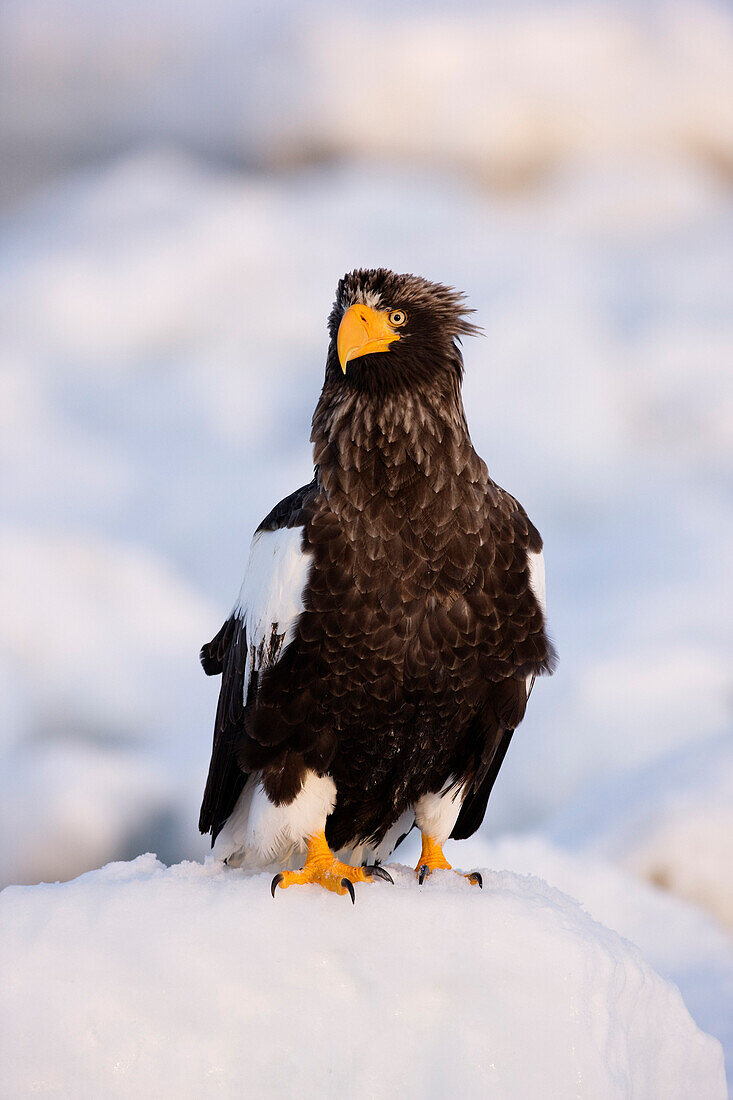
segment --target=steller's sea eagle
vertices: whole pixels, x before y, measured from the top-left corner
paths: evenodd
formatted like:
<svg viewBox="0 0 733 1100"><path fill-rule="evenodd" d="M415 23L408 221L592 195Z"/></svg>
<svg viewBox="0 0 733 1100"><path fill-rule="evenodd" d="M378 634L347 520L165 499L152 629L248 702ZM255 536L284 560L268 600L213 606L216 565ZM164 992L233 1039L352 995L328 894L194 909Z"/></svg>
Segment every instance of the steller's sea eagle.
<svg viewBox="0 0 733 1100"><path fill-rule="evenodd" d="M555 654L546 634L543 541L519 502L493 482L471 443L462 401L461 337L478 331L467 320L463 294L422 278L381 269L352 271L340 280L328 324L330 337L323 389L312 420L315 479L276 505L255 532L240 596L230 616L200 656L206 673L222 675L210 768L199 821L221 859L236 866L287 865L305 852L303 870L281 870L271 888L311 882L354 898L353 883L390 877L380 865L415 823L422 833L422 851L416 870L421 882L433 869L450 869L441 847L447 838L464 839L477 830L515 728L522 719L535 676L552 671Z"/></svg>

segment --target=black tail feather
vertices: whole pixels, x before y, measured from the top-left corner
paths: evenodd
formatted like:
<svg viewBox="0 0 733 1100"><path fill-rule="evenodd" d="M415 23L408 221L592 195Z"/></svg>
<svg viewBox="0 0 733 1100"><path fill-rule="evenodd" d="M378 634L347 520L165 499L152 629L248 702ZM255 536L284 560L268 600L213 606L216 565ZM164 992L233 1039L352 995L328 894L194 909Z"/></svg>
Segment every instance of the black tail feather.
<svg viewBox="0 0 733 1100"><path fill-rule="evenodd" d="M466 839L475 833L484 819L489 798L495 781L503 762L513 735L514 729L508 729L503 734L487 772L483 779L478 786L464 801L457 820L451 835L451 839L461 840Z"/></svg>

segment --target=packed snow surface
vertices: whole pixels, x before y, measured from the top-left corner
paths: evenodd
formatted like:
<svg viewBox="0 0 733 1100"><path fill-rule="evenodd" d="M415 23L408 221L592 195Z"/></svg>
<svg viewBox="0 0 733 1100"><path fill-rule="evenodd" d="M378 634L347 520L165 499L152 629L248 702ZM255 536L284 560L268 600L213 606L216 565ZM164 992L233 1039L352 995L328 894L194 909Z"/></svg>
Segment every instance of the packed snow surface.
<svg viewBox="0 0 733 1100"><path fill-rule="evenodd" d="M699 1027L720 1039L726 1053L729 1078L733 1079L733 940L723 927L698 907L680 900L675 894L637 880L630 870L608 862L595 851L573 853L552 843L545 835L506 835L490 841L480 832L468 841L446 845L450 861L465 866L485 866L540 877L580 902L591 916L637 945L650 965L679 987L686 1005ZM727 868L720 866L720 893L726 891ZM399 857L406 862L418 854L400 850Z"/></svg>
<svg viewBox="0 0 733 1100"><path fill-rule="evenodd" d="M449 872L438 872L420 889L411 870L394 866L395 886L379 883L357 887L356 904L313 887L280 891L271 899L268 876L185 862L169 869L148 854L128 863L116 863L62 885L8 888L0 897L0 926L3 1089L6 1096L124 1097L351 1096L546 1098L724 1099L725 1085L720 1045L694 1025L676 988L653 971L636 948L589 917L576 902L536 878L486 870L482 891Z"/></svg>

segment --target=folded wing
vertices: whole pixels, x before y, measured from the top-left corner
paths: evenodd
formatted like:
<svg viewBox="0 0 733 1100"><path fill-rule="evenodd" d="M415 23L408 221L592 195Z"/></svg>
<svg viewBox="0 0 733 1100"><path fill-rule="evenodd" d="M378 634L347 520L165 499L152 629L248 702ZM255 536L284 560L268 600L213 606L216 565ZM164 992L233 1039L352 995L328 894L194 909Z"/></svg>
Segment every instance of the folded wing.
<svg viewBox="0 0 733 1100"><path fill-rule="evenodd" d="M279 503L258 528L252 540L246 573L236 605L218 633L201 651L201 661L206 674L223 676L215 723L212 756L199 821L201 833L212 833L212 843L232 812L248 777L240 768L236 756L237 744L244 731L244 707L256 697L259 674L278 661L294 634L303 606L303 598L312 556L303 546L303 502L313 486L309 484Z"/></svg>

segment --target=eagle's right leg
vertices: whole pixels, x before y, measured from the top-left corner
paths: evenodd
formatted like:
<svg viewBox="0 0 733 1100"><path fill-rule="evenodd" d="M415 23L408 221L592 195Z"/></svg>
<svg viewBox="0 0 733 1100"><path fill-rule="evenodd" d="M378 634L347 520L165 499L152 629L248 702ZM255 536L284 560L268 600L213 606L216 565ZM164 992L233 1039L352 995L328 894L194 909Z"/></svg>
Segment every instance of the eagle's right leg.
<svg viewBox="0 0 733 1100"><path fill-rule="evenodd" d="M298 884L316 884L341 895L348 893L354 901L354 882L371 882L375 877L393 881L382 867L355 867L338 860L328 845L325 835L326 819L335 806L336 788L332 778L306 770L299 792L288 801L276 803L269 797L265 782L259 781L253 793L248 816L246 846L252 860L261 864L284 862L293 851L305 848L306 856L302 870L280 872L273 879L271 888L273 897L276 889Z"/></svg>
<svg viewBox="0 0 733 1100"><path fill-rule="evenodd" d="M355 867L344 863L337 859L326 841L325 832L322 831L308 838L305 864L301 871L287 871L278 873L272 880L271 889L273 896L277 887L285 888L295 884L316 884L339 894L349 893L354 903L355 897L353 884L357 882L371 882L375 876L392 882L391 876L381 866L363 867Z"/></svg>

